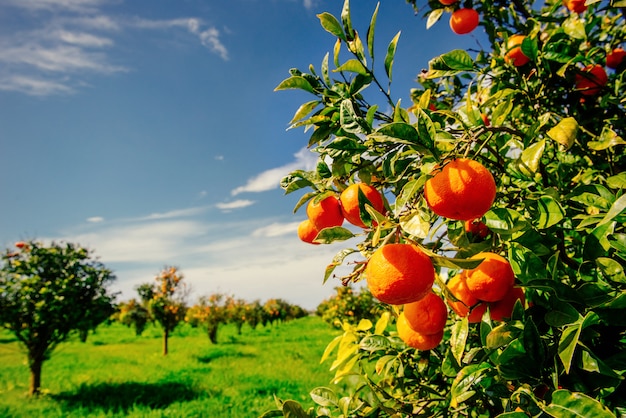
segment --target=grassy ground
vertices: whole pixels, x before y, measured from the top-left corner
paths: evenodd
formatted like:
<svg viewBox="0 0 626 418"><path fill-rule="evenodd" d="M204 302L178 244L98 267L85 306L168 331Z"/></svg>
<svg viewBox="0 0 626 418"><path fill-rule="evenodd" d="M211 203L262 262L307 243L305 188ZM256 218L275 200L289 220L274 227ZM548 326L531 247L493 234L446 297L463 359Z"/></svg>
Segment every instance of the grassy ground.
<svg viewBox="0 0 626 418"><path fill-rule="evenodd" d="M327 386L332 376L328 370L329 364L318 364L324 349L337 332L316 317L308 317L286 323L252 330L244 326L242 335L237 335L233 325L220 328L219 345L212 345L202 331L184 326L176 330L170 341L170 355L161 355L161 334L157 328L150 328L140 337L135 337L132 330L118 324L103 326L84 343L74 340L61 345L43 366L42 381L43 396L33 399L26 396L29 378L24 354L10 334L0 331L0 417L238 417L256 417L274 406L274 394L282 399L295 399L307 406L314 406L307 393L316 386Z"/></svg>

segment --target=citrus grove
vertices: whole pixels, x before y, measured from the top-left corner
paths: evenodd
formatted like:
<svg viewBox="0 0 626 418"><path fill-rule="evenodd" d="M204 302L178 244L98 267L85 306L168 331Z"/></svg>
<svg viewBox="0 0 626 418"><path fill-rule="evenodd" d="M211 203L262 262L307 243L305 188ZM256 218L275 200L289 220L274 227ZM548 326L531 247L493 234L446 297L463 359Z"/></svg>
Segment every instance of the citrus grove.
<svg viewBox="0 0 626 418"><path fill-rule="evenodd" d="M321 59L321 66L310 65L307 73L294 68L275 90L300 89L313 97L299 107L290 123L291 128L305 127L310 134L308 147L319 156L315 171L292 171L281 183L286 193L304 192L294 210L306 207L307 218L297 231L301 240L315 245L344 241L355 244L338 252L326 267L323 282L335 277L345 286L362 281L381 306L376 320L343 321L342 334L329 343L321 361L330 360L337 388L317 387L310 394L317 407L306 410L297 402L277 399L277 408L264 416L396 416L610 417L626 415L626 274L626 213L624 144L625 72L623 1L552 1L541 4L518 0L512 2L431 0L420 9L414 0L406 12L423 12L428 29L446 17L452 31L460 36L479 33L483 38L472 51L452 50L430 60L427 70L419 72L408 104L398 98L406 92L392 92L392 75L396 52L401 46L400 32L389 41L379 57L375 27L384 14L384 5L377 5L364 29L357 29L351 20L350 1L345 1L338 17L326 12L318 15L322 27L335 39L334 48Z"/></svg>

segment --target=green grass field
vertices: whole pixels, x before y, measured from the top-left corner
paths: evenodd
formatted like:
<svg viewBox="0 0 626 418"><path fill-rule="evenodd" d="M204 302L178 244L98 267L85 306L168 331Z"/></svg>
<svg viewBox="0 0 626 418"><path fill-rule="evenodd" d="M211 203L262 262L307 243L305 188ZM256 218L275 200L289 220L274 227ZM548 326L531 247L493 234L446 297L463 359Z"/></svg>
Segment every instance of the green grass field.
<svg viewBox="0 0 626 418"><path fill-rule="evenodd" d="M181 325L170 339L170 352L167 357L161 354L161 334L157 327L149 327L141 337L135 337L133 331L119 324L103 325L84 344L75 339L59 346L50 359L44 363L42 377L42 396L31 398L27 396L29 373L23 353L10 333L0 331L0 417L15 418L52 417L256 417L275 406L274 395L282 399L295 399L308 407L314 405L307 393L316 386L328 386L332 377L328 363L320 364L320 359L325 347L338 332L317 317L306 317L293 321L252 330L244 325L242 335L237 335L234 326L227 325L220 328L219 345L212 345L202 330Z"/></svg>

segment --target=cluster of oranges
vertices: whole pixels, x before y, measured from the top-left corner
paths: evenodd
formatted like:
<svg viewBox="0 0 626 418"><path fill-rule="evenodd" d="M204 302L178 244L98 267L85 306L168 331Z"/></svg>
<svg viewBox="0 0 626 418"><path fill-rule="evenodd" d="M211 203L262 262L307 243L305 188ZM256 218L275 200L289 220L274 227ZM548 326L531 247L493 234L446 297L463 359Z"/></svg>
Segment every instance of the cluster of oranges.
<svg viewBox="0 0 626 418"><path fill-rule="evenodd" d="M500 320L511 315L516 300L524 297L522 289L514 287L515 277L512 269L506 258L494 253L480 253L473 257L484 260L474 269L466 270L448 281L447 286L451 296L447 301L434 291L435 271L431 258L413 243L392 243L379 247L369 258L364 272L369 290L379 301L392 305L403 305L403 309L397 320L397 331L400 338L408 345L420 350L430 350L441 343L448 316L448 306L461 317L470 316L469 321L478 322L488 306L493 320ZM451 161L436 172L425 184L424 197L431 210L438 215L455 220L462 220L470 224L481 225L476 219L482 217L492 206L496 193L495 180L487 168L475 160L461 158Z"/></svg>
<svg viewBox="0 0 626 418"><path fill-rule="evenodd" d="M364 183L355 183L344 189L338 197L334 194L330 194L310 200L306 208L307 218L298 225L298 236L302 241L313 244L319 244L315 240L320 231L326 228L341 226L345 220L354 225L363 228L367 227L361 217L359 201L359 193L360 191L376 211L382 213L384 212L384 203L382 195L375 187Z"/></svg>

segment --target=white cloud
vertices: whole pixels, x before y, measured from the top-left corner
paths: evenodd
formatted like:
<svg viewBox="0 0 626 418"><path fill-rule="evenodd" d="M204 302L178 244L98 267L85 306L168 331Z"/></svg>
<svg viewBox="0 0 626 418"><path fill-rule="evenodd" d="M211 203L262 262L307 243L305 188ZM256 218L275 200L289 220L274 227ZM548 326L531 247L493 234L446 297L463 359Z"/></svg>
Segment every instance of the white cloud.
<svg viewBox="0 0 626 418"><path fill-rule="evenodd" d="M246 192L262 192L278 188L280 184L281 179L292 171L299 169L306 170L313 170L317 163L317 155L304 148L294 155L296 160L283 166L267 170L248 180L244 186L237 187L230 193L234 196Z"/></svg>
<svg viewBox="0 0 626 418"><path fill-rule="evenodd" d="M344 242L338 244L313 246L299 241L296 232L297 223L276 218L251 219L232 223L217 223L204 219L161 219L132 222L125 220L115 220L102 223L83 224L79 230L44 240L50 240L74 242L94 250L94 254L108 267L112 269L118 278L111 289L122 292L119 301L137 297L135 287L142 283L150 282L165 265L179 266L192 291L192 298L218 292L231 294L249 301L279 297L313 310L325 298L334 293L333 287L338 286L340 281L331 279L326 285L322 285L324 270L338 250L348 245ZM167 213L188 213L192 211L182 210ZM147 215L136 219L147 219L152 215Z"/></svg>
<svg viewBox="0 0 626 418"><path fill-rule="evenodd" d="M73 93L77 87L85 83L79 79L94 74L104 75L128 71L128 66L114 63L111 55L116 44L124 42L119 39L130 35L126 32L130 29L167 31L182 30L190 34L205 48L225 60L229 58L228 50L221 40L221 33L217 28L207 25L197 18L183 18L164 20L133 19L122 16L115 19L102 13L101 7L108 0L3 0L5 5L33 11L25 21L34 29L28 29L0 36L0 90L13 91L42 96L63 93Z"/></svg>
<svg viewBox="0 0 626 418"><path fill-rule="evenodd" d="M87 218L87 222L94 223L100 223L104 221L104 218L99 216L95 216L93 217Z"/></svg>
<svg viewBox="0 0 626 418"><path fill-rule="evenodd" d="M183 217L187 217L197 215L207 211L209 208L209 206L203 206L199 207L195 207L175 210L159 213L155 213L139 218L134 220L141 221L152 220L165 219L169 219Z"/></svg>
<svg viewBox="0 0 626 418"><path fill-rule="evenodd" d="M0 77L0 90L21 92L29 95L38 96L45 96L55 94L66 94L73 93L74 89L66 84L62 81L47 80L34 77L16 75L10 76Z"/></svg>
<svg viewBox="0 0 626 418"><path fill-rule="evenodd" d="M253 205L255 201L243 199L239 199L241 200L237 200L230 202L223 202L216 204L216 207L224 211L229 211L233 209L238 209L246 207Z"/></svg>

